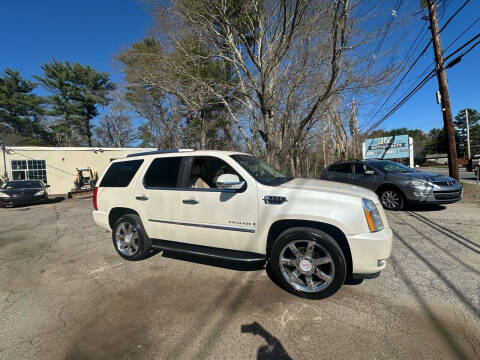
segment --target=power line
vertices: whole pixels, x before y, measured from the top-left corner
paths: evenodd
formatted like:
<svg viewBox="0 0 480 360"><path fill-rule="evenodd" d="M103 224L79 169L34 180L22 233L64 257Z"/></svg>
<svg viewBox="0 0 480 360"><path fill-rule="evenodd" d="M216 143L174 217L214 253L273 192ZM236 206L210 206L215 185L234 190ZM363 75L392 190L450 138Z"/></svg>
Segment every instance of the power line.
<svg viewBox="0 0 480 360"><path fill-rule="evenodd" d="M470 1L471 0L466 0L449 18L445 23L440 29L437 35L438 36L448 25L456 16Z"/></svg>
<svg viewBox="0 0 480 360"><path fill-rule="evenodd" d="M459 62L460 62L463 57L464 56L474 49L476 46L480 44L480 40L475 43L467 50L458 56L453 60L445 66L445 68L449 68L455 65Z"/></svg>
<svg viewBox="0 0 480 360"><path fill-rule="evenodd" d="M397 79L405 68L407 64L409 59L413 56L413 53L417 50L422 38L421 34L425 31L426 23L420 30L414 41L407 52L403 60L400 64L398 74L395 76L394 81L398 80ZM398 86L391 92L389 91L393 85L393 81L391 85L384 90L384 94L390 93L385 101L375 113L373 116L371 116L372 110L368 116L371 118L374 118L388 101L395 91ZM381 103L385 95L383 95L375 101L374 107ZM367 125L362 127L368 127L368 122ZM407 74L411 70L407 70ZM405 78L403 77L400 82Z"/></svg>
<svg viewBox="0 0 480 360"><path fill-rule="evenodd" d="M478 22L480 21L480 16L476 18L476 20L470 25L461 33L444 49L444 53L445 52L457 41L467 32Z"/></svg>
<svg viewBox="0 0 480 360"><path fill-rule="evenodd" d="M422 51L410 66L407 71L394 88L390 93L386 100L382 104L372 117L373 118L378 115L385 105L391 98L400 86L408 74L413 68L419 60L428 49L433 40L432 36L429 41ZM436 35L437 37L441 33L458 14L471 0L466 0L447 20Z"/></svg>
<svg viewBox="0 0 480 360"><path fill-rule="evenodd" d="M478 22L480 21L480 16L461 33L443 50L445 52L456 42L467 32ZM432 61L424 70L421 74L416 77L415 82L419 80L420 78L426 74L428 70L432 68L435 63L435 61Z"/></svg>
<svg viewBox="0 0 480 360"><path fill-rule="evenodd" d="M51 165L46 164L46 166L54 169L67 174L70 175L75 176L75 174L69 172ZM11 150L7 150L10 152L14 154L16 154L28 159L33 160L37 160L26 155L20 153L16 151Z"/></svg>
<svg viewBox="0 0 480 360"><path fill-rule="evenodd" d="M397 1L392 12L388 23L379 42L373 52L373 54L368 64L366 69L368 70L373 62L376 56L380 50L392 25L396 17L396 13L400 8L402 4L403 0L397 0Z"/></svg>
<svg viewBox="0 0 480 360"><path fill-rule="evenodd" d="M434 77L437 71L436 69L433 69L427 76L423 78L421 82L404 97L385 115L367 130L365 136L369 136L367 135L376 128L395 112L430 80ZM476 46L480 45L480 40L476 42L464 52L462 53L449 63L443 66L443 69L438 69L441 70L454 66L461 60L461 58L473 50ZM457 49L451 54L445 58L445 60L451 57L480 37L480 33L471 39Z"/></svg>
<svg viewBox="0 0 480 360"><path fill-rule="evenodd" d="M366 136L392 115L409 99L417 92L431 79L435 76L435 71L433 70L413 89L398 103L386 114L379 120L371 126L370 127L366 132L365 136Z"/></svg>
<svg viewBox="0 0 480 360"><path fill-rule="evenodd" d="M454 51L446 57L445 57L444 61L448 60L450 58L464 48L474 41L478 38L480 38L480 33L479 33L476 35Z"/></svg>

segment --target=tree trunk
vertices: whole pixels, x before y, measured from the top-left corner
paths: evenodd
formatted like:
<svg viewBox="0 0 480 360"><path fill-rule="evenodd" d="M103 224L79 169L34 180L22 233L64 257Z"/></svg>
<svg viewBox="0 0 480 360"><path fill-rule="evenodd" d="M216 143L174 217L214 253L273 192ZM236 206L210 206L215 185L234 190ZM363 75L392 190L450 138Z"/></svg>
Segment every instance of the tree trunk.
<svg viewBox="0 0 480 360"><path fill-rule="evenodd" d="M202 111L201 118L202 120L200 138L200 146L202 150L206 150L207 144L207 137L205 117Z"/></svg>

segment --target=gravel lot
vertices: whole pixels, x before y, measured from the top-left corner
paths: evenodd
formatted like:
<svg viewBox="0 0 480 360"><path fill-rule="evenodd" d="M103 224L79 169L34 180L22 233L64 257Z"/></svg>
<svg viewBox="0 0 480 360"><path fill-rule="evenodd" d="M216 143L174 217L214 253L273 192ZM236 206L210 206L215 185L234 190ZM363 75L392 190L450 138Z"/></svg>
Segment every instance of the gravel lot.
<svg viewBox="0 0 480 360"><path fill-rule="evenodd" d="M158 254L140 262L125 262L114 252L110 234L94 226L91 215L91 199L79 199L34 206L0 209L0 359L101 359L116 358L161 359L298 359L480 359L480 204L464 202L439 208L387 214L395 234L393 253L389 265L379 278L356 285L345 285L335 296L319 301L310 301L293 296L278 288L263 270L241 271L176 259Z"/></svg>

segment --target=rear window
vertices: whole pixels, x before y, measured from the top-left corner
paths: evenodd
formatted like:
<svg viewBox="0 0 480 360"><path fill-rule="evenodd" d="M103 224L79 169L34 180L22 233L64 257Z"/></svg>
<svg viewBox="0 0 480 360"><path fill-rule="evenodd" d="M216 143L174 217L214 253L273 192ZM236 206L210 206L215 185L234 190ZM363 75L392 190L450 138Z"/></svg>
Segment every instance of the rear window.
<svg viewBox="0 0 480 360"><path fill-rule="evenodd" d="M182 159L182 157L172 157L168 158L166 157L164 158L157 158L153 160L145 175L144 180L144 184L146 187L150 187L173 188L177 187L179 171Z"/></svg>
<svg viewBox="0 0 480 360"><path fill-rule="evenodd" d="M331 166L328 170L329 171L334 172L347 173L351 173L352 169L351 168L351 163L338 163L340 164L335 164Z"/></svg>
<svg viewBox="0 0 480 360"><path fill-rule="evenodd" d="M143 162L143 160L133 160L129 161L125 161L113 163L111 165L104 176L100 184L100 187L127 187L136 173L140 166Z"/></svg>

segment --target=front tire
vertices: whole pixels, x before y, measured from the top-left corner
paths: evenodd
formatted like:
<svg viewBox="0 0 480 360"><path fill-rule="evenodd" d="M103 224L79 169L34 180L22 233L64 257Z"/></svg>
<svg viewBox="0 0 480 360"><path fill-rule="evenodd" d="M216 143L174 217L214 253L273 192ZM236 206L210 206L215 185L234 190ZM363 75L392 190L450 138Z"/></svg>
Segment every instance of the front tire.
<svg viewBox="0 0 480 360"><path fill-rule="evenodd" d="M400 191L392 187L388 187L381 190L379 194L380 199L383 207L388 210L398 211L403 209L405 201L403 195Z"/></svg>
<svg viewBox="0 0 480 360"><path fill-rule="evenodd" d="M145 258L151 253L151 241L144 230L143 225L139 216L134 214L128 214L120 217L114 224L112 234L112 238L114 246L118 254L123 258L130 261L137 261Z"/></svg>
<svg viewBox="0 0 480 360"><path fill-rule="evenodd" d="M343 252L333 237L322 231L312 228L298 227L285 230L274 243L271 253L271 266L273 274L278 283L286 290L298 296L311 299L321 299L333 295L343 285L346 275L346 262Z"/></svg>

